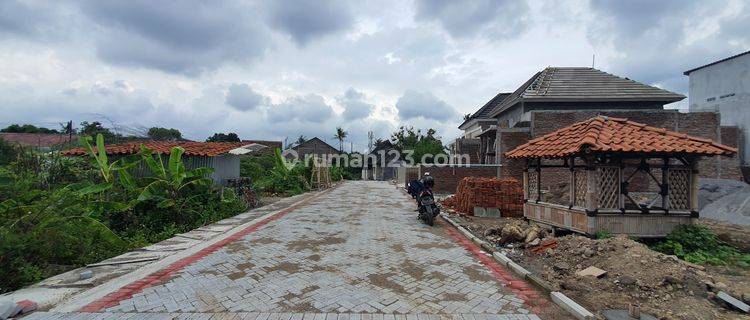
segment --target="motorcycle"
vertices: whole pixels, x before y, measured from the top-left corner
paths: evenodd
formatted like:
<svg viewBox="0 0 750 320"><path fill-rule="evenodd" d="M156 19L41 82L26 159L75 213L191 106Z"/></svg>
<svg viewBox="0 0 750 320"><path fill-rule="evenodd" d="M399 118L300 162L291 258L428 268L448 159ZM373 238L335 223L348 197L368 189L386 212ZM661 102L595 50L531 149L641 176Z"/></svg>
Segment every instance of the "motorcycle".
<svg viewBox="0 0 750 320"><path fill-rule="evenodd" d="M426 188L421 191L417 197L418 209L418 218L428 225L433 226L436 218L439 214L440 210L435 201L434 196L432 192L429 188Z"/></svg>

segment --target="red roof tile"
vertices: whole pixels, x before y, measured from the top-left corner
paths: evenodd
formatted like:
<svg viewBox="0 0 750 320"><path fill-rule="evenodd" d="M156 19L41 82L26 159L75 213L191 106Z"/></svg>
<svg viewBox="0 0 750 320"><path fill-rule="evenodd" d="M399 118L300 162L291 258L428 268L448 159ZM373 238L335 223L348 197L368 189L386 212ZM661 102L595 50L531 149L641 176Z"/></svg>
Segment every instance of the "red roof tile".
<svg viewBox="0 0 750 320"><path fill-rule="evenodd" d="M702 155L732 155L736 153L737 149L705 139L650 126L625 119L599 116L558 130L530 141L504 154L510 158L557 158L569 156L583 151L586 146L594 152L629 153L676 153Z"/></svg>
<svg viewBox="0 0 750 320"><path fill-rule="evenodd" d="M184 155L189 156L215 156L226 153L234 149L250 144L247 142L205 142L183 141L136 141L118 144L108 145L105 148L108 155L126 155L140 153L140 146L143 145L154 153L169 154L174 146L179 146L185 149ZM86 155L85 149L78 147L67 151L62 154L66 155Z"/></svg>

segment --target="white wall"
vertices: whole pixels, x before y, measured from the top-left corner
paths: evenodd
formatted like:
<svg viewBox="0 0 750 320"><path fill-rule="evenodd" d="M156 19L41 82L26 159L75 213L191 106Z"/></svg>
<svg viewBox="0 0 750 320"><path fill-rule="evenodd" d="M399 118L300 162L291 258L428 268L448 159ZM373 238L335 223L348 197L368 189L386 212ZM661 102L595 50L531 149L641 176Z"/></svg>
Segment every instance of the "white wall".
<svg viewBox="0 0 750 320"><path fill-rule="evenodd" d="M743 134L743 145L741 149L741 157L743 164L747 164L750 159L750 140L747 133L750 128L750 53L735 58L697 70L690 73L689 106L689 111L719 111L721 115L721 124L741 127Z"/></svg>

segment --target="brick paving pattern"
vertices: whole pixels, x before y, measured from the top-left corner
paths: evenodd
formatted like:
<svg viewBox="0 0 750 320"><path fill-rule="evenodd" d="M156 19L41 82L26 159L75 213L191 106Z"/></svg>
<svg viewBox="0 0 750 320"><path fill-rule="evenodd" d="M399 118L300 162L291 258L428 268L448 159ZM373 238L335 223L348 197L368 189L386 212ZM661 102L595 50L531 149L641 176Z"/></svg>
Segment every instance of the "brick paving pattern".
<svg viewBox="0 0 750 320"><path fill-rule="evenodd" d="M537 319L517 296L459 244L446 235L442 226L428 227L416 220L413 202L393 185L381 182L348 182L332 191L212 253L174 274L171 279L142 291L97 315L118 318L137 313L149 313L154 319L193 317L200 319L216 318L270 320L328 320L332 319L383 320L430 320L444 318L474 320L507 319ZM77 314L55 314L37 313L31 319L62 318Z"/></svg>

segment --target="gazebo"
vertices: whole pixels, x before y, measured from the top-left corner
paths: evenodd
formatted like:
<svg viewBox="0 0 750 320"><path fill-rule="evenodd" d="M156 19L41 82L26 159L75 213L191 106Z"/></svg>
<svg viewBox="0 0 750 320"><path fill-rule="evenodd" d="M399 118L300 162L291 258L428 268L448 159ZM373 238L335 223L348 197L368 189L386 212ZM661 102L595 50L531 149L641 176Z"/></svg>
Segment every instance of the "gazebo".
<svg viewBox="0 0 750 320"><path fill-rule="evenodd" d="M561 129L532 140L504 154L507 158L525 159L524 178L524 216L531 221L590 235L603 231L640 237L662 237L670 233L676 225L689 224L698 216L698 161L701 156L733 156L737 149L705 139L633 122L626 119L599 116ZM543 191L544 179L567 182L560 184L567 187L567 195L562 199L549 199Z"/></svg>

